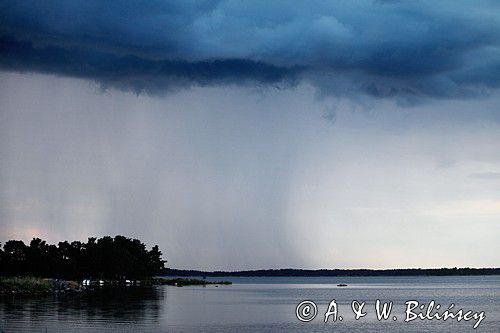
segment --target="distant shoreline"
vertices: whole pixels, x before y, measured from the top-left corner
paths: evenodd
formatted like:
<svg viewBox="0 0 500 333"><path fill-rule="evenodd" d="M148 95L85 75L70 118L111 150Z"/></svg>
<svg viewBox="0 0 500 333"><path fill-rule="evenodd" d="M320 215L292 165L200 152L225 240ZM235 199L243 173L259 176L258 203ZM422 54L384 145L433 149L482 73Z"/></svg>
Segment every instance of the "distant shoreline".
<svg viewBox="0 0 500 333"><path fill-rule="evenodd" d="M162 272L162 276L182 276L231 277L255 277L259 276L266 277L309 277L362 276L366 277L371 276L466 276L489 275L500 275L500 268L450 268L428 269L387 269L383 270L367 269L321 269L317 270L295 269L269 269L241 271L206 271L194 270L172 269L167 268Z"/></svg>

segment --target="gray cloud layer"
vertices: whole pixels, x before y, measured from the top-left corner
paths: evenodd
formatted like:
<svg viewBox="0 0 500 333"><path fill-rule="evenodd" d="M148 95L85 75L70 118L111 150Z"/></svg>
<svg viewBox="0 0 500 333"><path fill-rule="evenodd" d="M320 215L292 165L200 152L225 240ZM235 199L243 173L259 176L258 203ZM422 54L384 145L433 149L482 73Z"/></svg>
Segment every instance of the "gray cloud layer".
<svg viewBox="0 0 500 333"><path fill-rule="evenodd" d="M431 98L458 98L486 95L500 86L500 3L491 1L359 1L272 1L123 1L119 2L87 1L7 1L0 3L0 66L7 70L44 72L93 79L105 85L138 92L159 93L169 89L191 85L250 84L292 85L301 80L312 82L322 93L346 96L361 93L379 97L394 97L409 101Z"/></svg>

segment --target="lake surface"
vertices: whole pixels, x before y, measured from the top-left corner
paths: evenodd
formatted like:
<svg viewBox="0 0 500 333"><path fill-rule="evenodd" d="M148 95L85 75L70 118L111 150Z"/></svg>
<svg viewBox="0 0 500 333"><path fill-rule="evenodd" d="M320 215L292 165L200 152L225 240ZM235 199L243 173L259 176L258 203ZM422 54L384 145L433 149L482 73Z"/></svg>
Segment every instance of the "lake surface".
<svg viewBox="0 0 500 333"><path fill-rule="evenodd" d="M388 332L472 332L475 321L456 321L416 320L405 323L405 301L415 300L427 305L432 299L440 304L442 312L454 303L454 311L460 309L478 311L484 311L486 316L475 332L500 332L500 276L469 276L465 277L264 277L238 278L211 278L211 280L231 280L234 284L229 286L181 287L164 286L152 289L131 288L120 290L106 290L90 295L35 297L0 297L0 332L163 332ZM316 303L318 311L317 317L310 322L300 322L295 315L296 307L302 300L310 300ZM375 303L377 299L386 302L393 301L394 305L389 320L378 321L375 314ZM334 298L338 306L338 313L344 320L322 322L328 305ZM368 315L356 321L351 306L352 300L367 301L364 310ZM347 283L348 287L336 287L340 283Z"/></svg>

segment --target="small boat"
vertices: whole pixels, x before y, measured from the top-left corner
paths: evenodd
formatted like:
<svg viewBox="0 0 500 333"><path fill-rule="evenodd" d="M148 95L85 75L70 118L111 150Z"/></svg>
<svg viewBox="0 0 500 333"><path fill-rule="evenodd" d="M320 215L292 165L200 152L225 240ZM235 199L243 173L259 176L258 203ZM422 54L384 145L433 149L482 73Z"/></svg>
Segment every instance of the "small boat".
<svg viewBox="0 0 500 333"><path fill-rule="evenodd" d="M345 284L337 284L337 287L346 287L349 285Z"/></svg>

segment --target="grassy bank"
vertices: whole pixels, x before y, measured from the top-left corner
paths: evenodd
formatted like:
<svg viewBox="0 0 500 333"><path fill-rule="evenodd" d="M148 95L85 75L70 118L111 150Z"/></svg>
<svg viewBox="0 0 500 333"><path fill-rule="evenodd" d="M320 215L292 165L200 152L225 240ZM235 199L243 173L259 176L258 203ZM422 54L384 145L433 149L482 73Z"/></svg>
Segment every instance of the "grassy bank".
<svg viewBox="0 0 500 333"><path fill-rule="evenodd" d="M48 293L52 292L52 285L50 280L32 277L0 277L0 293Z"/></svg>
<svg viewBox="0 0 500 333"><path fill-rule="evenodd" d="M55 279L51 279L32 277L0 277L0 294L39 294L62 293L76 293L84 290L78 282Z"/></svg>

